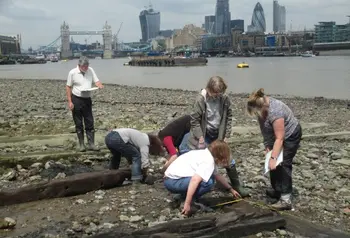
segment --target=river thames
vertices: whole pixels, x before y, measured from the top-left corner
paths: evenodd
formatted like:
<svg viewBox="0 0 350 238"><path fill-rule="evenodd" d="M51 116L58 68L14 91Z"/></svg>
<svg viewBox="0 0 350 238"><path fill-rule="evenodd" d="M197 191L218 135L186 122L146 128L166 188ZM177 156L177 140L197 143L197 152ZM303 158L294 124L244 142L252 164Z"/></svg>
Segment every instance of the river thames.
<svg viewBox="0 0 350 238"><path fill-rule="evenodd" d="M98 76L103 83L120 84L136 86L196 90L199 90L204 87L209 77L216 75L222 76L228 83L229 87L229 91L236 93L248 93L258 88L263 87L266 93L279 94L307 97L323 96L327 98L350 99L350 56L341 56L320 56L311 58L293 57L282 57L240 58L208 58L208 66L190 67L131 67L122 65L129 59L120 59L104 60L98 59L90 61L90 66L94 68ZM0 78L19 79L17 78L30 79L57 79L66 80L69 70L77 65L78 60L71 60L71 61L32 65L0 65ZM239 69L235 66L243 61L251 66L247 69Z"/></svg>

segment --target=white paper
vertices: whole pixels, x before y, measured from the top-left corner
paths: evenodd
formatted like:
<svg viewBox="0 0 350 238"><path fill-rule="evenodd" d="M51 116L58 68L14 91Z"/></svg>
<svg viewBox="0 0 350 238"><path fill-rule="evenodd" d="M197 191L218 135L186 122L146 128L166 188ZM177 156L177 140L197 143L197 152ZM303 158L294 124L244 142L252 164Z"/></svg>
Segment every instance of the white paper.
<svg viewBox="0 0 350 238"><path fill-rule="evenodd" d="M100 89L97 87L92 87L94 88L84 89L81 91L92 91Z"/></svg>
<svg viewBox="0 0 350 238"><path fill-rule="evenodd" d="M270 171L269 166L269 161L271 157L272 153L272 150L268 152L265 157L265 170L264 174L268 173ZM277 167L283 160L283 151L282 149L277 159L276 166Z"/></svg>

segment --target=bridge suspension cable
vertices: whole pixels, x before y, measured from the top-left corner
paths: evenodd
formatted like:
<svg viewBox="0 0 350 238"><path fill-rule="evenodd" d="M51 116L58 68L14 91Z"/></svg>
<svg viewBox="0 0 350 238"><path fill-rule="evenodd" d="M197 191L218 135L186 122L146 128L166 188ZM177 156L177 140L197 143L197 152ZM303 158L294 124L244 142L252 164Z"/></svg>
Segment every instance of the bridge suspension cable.
<svg viewBox="0 0 350 238"><path fill-rule="evenodd" d="M61 36L59 36L59 37L49 44L42 48L40 49L43 50L44 50L48 48L53 46L54 45L60 40Z"/></svg>

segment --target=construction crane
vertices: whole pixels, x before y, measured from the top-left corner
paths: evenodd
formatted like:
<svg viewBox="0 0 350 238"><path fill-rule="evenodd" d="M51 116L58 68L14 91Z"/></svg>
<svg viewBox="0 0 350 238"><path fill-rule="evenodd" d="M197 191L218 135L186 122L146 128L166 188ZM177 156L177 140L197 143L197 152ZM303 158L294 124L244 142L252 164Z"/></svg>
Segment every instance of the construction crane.
<svg viewBox="0 0 350 238"><path fill-rule="evenodd" d="M123 22L121 22L120 26L116 34L113 35L113 38L115 49L118 50L118 36L123 24Z"/></svg>

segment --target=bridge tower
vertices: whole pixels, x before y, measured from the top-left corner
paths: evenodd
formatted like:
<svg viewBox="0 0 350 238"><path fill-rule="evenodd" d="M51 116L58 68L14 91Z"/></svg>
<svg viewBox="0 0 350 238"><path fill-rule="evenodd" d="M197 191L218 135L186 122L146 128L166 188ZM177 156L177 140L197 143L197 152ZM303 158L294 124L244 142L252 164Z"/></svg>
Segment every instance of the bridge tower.
<svg viewBox="0 0 350 238"><path fill-rule="evenodd" d="M64 59L68 58L72 56L72 52L70 49L70 36L69 25L64 22L61 26L61 58Z"/></svg>
<svg viewBox="0 0 350 238"><path fill-rule="evenodd" d="M112 33L111 26L107 24L107 20L103 28L103 41L104 49L103 58L106 59L111 59L113 54L112 47L113 38Z"/></svg>

